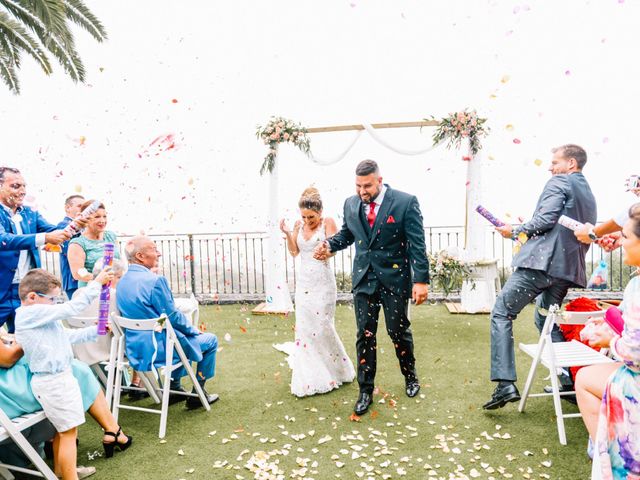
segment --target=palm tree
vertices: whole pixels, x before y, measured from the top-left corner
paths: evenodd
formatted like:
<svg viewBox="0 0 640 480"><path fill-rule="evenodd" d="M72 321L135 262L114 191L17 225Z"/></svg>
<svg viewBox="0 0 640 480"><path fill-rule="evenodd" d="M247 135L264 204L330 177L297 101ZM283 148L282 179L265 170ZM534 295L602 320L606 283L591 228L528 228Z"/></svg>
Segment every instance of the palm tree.
<svg viewBox="0 0 640 480"><path fill-rule="evenodd" d="M87 31L100 43L108 37L102 24L81 0L0 0L0 77L12 92L18 94L20 90L17 72L21 66L21 55L26 54L35 60L47 75L53 73L48 54L52 55L62 66L67 74L75 81L85 82L84 67L75 47L73 35L70 29L70 22L75 23Z"/></svg>

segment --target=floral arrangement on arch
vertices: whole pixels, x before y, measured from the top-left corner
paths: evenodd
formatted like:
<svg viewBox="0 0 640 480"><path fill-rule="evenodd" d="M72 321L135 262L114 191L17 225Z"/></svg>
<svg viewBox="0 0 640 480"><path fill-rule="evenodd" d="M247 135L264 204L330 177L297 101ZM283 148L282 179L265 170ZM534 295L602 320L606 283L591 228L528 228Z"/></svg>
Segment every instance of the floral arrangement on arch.
<svg viewBox="0 0 640 480"><path fill-rule="evenodd" d="M468 265L451 252L447 250L442 250L434 254L429 252L428 256L430 265L430 275L432 284L440 289L447 296L454 291L459 291L464 281L471 279L471 271Z"/></svg>
<svg viewBox="0 0 640 480"><path fill-rule="evenodd" d="M437 129L433 136L434 145L444 140L448 140L447 147L449 148L454 144L456 148L460 148L463 140L468 139L471 152L475 155L482 147L480 141L480 137L486 136L490 129L484 125L488 119L479 117L475 110L468 111L465 109L464 111L453 113L441 120Z"/></svg>
<svg viewBox="0 0 640 480"><path fill-rule="evenodd" d="M307 129L300 124L282 117L272 117L264 127L257 126L256 137L263 140L264 144L269 146L269 151L265 158L260 170L262 176L266 171L270 172L274 169L279 143L291 143L297 147L308 156L310 152L310 140L307 134Z"/></svg>

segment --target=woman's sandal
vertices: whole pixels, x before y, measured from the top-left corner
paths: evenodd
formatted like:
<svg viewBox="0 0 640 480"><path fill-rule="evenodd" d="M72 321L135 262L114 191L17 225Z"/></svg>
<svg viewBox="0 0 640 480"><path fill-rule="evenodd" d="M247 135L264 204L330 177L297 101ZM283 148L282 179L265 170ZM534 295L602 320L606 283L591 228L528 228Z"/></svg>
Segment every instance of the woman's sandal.
<svg viewBox="0 0 640 480"><path fill-rule="evenodd" d="M122 432L121 426L116 433L105 431L104 434L106 436L112 436L114 440L111 442L103 442L103 446L105 453L105 457L109 458L113 457L116 446L120 451L123 451L130 447L132 443L132 437L125 435L127 438L127 442L123 443L118 442L118 438Z"/></svg>

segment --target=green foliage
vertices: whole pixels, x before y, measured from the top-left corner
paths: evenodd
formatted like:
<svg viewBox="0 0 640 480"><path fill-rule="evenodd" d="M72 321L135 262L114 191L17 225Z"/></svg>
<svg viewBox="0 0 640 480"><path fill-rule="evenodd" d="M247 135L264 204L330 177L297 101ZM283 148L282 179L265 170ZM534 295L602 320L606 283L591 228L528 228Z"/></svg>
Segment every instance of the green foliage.
<svg viewBox="0 0 640 480"><path fill-rule="evenodd" d="M461 289L463 281L471 279L471 270L465 263L447 253L444 249L436 254L428 254L430 265L430 276L432 285L440 289L447 296L454 291L457 291Z"/></svg>
<svg viewBox="0 0 640 480"><path fill-rule="evenodd" d="M339 292L350 292L352 288L352 275L349 273L340 271L335 273L336 283L338 293Z"/></svg>
<svg viewBox="0 0 640 480"><path fill-rule="evenodd" d="M84 66L76 50L73 33L70 28L72 23L78 25L88 32L100 43L107 38L106 29L81 0L0 0L0 77L12 92L18 94L20 90L17 72L21 66L21 54L26 54L35 60L46 75L52 74L52 69L47 52L53 56L74 81L84 82L85 78Z"/></svg>

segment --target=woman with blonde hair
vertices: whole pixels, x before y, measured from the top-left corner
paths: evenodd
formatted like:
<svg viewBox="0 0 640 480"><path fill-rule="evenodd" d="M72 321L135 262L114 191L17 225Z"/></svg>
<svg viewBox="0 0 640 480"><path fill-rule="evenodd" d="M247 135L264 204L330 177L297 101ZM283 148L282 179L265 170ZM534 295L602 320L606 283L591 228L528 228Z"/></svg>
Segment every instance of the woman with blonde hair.
<svg viewBox="0 0 640 480"><path fill-rule="evenodd" d="M281 231L285 234L288 248L292 256L300 256L300 269L296 279L295 302L295 341L274 346L289 355L287 360L292 370L291 392L299 397L328 392L339 387L342 383L354 381L355 371L335 328L336 290L335 276L329 262L313 259L314 248L328 237L336 233L337 229L334 219L322 217L323 208L322 200L317 189L310 186L303 192L298 204L302 218L295 223L293 231L289 230L284 220L280 222Z"/></svg>
<svg viewBox="0 0 640 480"><path fill-rule="evenodd" d="M90 217L86 228L81 235L70 240L68 250L68 260L72 276L78 281L78 287L85 287L87 283L93 279L93 269L96 262L104 257L104 243L113 243L115 246L114 258L120 259L120 253L117 247L117 236L113 231L107 230L107 213L104 205L101 203L99 209ZM82 204L80 212L82 212L92 204L95 200L89 200Z"/></svg>

